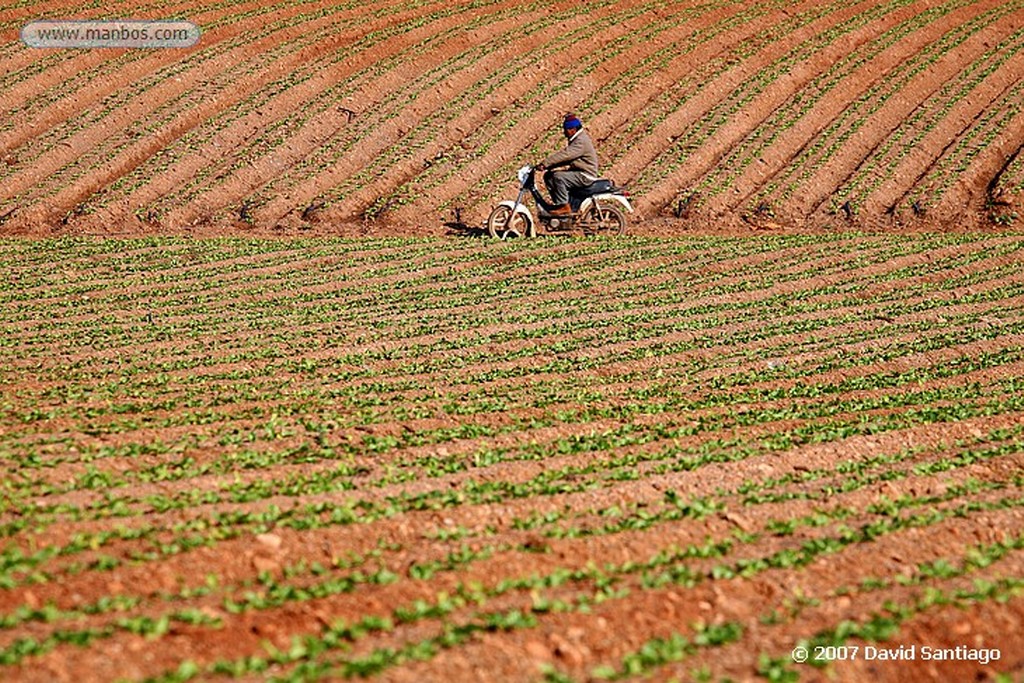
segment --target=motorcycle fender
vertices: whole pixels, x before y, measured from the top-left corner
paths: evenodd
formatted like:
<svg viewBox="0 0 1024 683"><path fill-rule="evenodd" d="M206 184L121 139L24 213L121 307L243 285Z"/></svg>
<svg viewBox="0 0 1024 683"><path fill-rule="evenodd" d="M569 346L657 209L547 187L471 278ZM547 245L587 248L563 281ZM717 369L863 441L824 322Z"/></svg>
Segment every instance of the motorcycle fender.
<svg viewBox="0 0 1024 683"><path fill-rule="evenodd" d="M498 203L498 206L505 206L516 211L514 212L523 216L527 224L530 238L531 237L535 236L535 222L531 212L529 210L524 204L516 202L512 200L504 200Z"/></svg>
<svg viewBox="0 0 1024 683"><path fill-rule="evenodd" d="M621 195L608 193L586 198L580 206L580 213L584 212L590 207L594 200L601 202L611 201L616 202L629 213L635 212L628 199Z"/></svg>

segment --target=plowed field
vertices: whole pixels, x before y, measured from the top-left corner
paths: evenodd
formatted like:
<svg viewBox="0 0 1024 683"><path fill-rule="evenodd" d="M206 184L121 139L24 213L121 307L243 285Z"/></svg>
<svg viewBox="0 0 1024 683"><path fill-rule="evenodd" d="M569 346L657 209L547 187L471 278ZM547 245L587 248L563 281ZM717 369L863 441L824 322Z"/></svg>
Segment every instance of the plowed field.
<svg viewBox="0 0 1024 683"><path fill-rule="evenodd" d="M72 1L59 3L16 3L0 10L0 233L45 234L261 233L310 231L315 235L440 235L450 226L479 226L494 202L515 194L515 170L563 146L558 126L566 111L578 112L597 143L605 174L629 188L636 204L633 233L664 234L696 229L955 228L1020 224L1024 135L1024 0L767 0L755 3L730 0L548 0L542 1L476 0L209 2ZM19 40L19 30L34 19L126 18L191 20L202 29L202 40L191 49L31 49Z"/></svg>
<svg viewBox="0 0 1024 683"><path fill-rule="evenodd" d="M427 239L266 241L192 239L9 241L0 246L2 326L0 362L0 681L334 680L362 676L391 681L742 680L917 681L1020 680L1024 667L1024 239L1010 236L847 236L519 241Z"/></svg>

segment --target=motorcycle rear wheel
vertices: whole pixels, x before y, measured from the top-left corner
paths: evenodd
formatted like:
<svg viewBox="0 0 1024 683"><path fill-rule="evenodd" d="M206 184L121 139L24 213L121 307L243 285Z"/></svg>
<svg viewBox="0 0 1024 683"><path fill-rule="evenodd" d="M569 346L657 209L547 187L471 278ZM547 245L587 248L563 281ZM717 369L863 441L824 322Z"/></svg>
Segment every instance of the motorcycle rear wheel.
<svg viewBox="0 0 1024 683"><path fill-rule="evenodd" d="M510 239L534 237L535 233L531 222L521 212L514 212L509 206L499 205L492 210L486 222L488 234L493 238L504 240Z"/></svg>
<svg viewBox="0 0 1024 683"><path fill-rule="evenodd" d="M619 207L612 204L604 204L599 207L595 205L588 210L581 224L585 235L619 236L624 234L627 221L625 213Z"/></svg>

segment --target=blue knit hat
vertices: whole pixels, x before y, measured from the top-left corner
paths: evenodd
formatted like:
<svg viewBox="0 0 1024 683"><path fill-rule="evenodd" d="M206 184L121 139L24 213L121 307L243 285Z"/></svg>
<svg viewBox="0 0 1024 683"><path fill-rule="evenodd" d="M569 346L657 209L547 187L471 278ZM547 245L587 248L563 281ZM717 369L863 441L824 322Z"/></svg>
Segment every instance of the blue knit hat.
<svg viewBox="0 0 1024 683"><path fill-rule="evenodd" d="M569 113L564 116L563 129L565 130L569 130L583 127L582 126L582 123L578 117L573 113Z"/></svg>

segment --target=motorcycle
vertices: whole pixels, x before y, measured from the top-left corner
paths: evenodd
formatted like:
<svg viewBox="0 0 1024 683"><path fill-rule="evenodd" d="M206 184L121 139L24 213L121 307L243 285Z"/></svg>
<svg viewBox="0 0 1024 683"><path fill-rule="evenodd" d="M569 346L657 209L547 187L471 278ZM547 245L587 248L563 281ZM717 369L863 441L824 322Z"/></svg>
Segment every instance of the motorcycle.
<svg viewBox="0 0 1024 683"><path fill-rule="evenodd" d="M624 233L627 222L626 214L634 211L625 190L614 185L610 180L602 178L596 180L589 186L570 189L569 202L572 211L571 215L550 215L554 206L545 200L536 187L536 168L528 165L519 169L517 175L520 182L519 194L514 201L506 200L494 206L486 222L486 227L490 236L504 240L522 237L536 237L538 222L522 201L528 192L533 198L538 210L538 217L546 232L570 232L578 227L585 235L620 235Z"/></svg>

